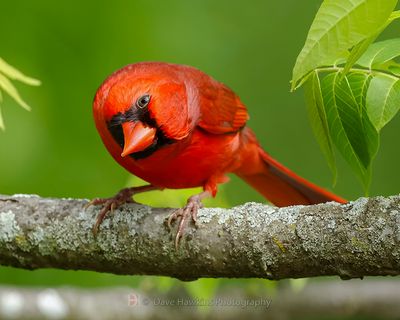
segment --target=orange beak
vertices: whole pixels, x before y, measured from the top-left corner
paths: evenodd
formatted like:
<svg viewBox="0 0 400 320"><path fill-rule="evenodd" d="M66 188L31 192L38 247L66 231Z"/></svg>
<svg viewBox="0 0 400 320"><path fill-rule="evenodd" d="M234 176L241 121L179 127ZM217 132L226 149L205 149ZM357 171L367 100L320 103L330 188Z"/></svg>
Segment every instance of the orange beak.
<svg viewBox="0 0 400 320"><path fill-rule="evenodd" d="M155 128L148 127L138 120L137 122L126 122L122 124L123 133L124 137L124 148L121 154L122 158L130 154L144 150L151 145L154 141L156 132Z"/></svg>

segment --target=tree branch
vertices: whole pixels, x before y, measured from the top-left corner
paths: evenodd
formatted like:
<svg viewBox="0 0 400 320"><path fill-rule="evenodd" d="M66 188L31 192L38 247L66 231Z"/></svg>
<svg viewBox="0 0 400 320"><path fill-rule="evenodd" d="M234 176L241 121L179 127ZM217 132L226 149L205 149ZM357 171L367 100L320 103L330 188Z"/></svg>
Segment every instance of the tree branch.
<svg viewBox="0 0 400 320"><path fill-rule="evenodd" d="M256 277L272 279L295 278L328 275L337 275L344 279L361 277L369 275L400 275L400 196L365 198L344 205L329 203L311 206L297 206L280 208L254 203L248 203L231 209L207 208L200 211L198 218L198 229L190 226L178 250L173 246L173 235L162 224L172 209L153 208L135 204L124 205L106 218L96 239L91 232L99 208L84 209L87 200L41 198L37 196L24 195L0 196L0 264L29 269L43 268L80 269L125 274L166 275L189 281L201 277Z"/></svg>

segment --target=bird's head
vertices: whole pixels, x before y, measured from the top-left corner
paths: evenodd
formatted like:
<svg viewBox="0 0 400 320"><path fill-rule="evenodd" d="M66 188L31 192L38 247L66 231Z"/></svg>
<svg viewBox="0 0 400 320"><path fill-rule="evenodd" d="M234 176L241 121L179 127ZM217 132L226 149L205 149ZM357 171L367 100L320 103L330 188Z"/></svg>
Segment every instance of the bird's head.
<svg viewBox="0 0 400 320"><path fill-rule="evenodd" d="M129 155L135 158L142 158L152 153L164 145L183 139L189 135L194 122L193 115L189 116L188 107L188 91L185 82L174 65L159 63L139 63L124 67L107 78L98 90L95 97L93 109L96 125L105 142L105 136L110 134L114 140L121 148L121 157ZM109 132L101 134L105 129Z"/></svg>

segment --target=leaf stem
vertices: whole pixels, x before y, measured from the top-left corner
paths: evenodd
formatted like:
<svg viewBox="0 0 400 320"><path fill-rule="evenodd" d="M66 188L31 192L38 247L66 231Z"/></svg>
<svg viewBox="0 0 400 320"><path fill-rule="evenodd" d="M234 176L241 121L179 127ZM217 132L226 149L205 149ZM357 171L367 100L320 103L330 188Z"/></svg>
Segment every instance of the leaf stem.
<svg viewBox="0 0 400 320"><path fill-rule="evenodd" d="M348 71L351 72L357 73L355 72L371 75L381 75L386 76L395 80L399 80L400 78L400 77L388 72L386 72L383 70L375 70L364 68L356 68L353 67ZM330 66L328 67L322 67L314 69L317 73L324 72L340 72L344 70L344 67Z"/></svg>

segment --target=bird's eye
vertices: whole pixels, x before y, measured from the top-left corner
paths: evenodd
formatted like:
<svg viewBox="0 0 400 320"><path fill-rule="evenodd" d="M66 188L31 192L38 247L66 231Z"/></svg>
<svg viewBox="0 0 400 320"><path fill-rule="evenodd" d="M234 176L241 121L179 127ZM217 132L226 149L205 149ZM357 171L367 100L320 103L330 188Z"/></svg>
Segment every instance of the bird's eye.
<svg viewBox="0 0 400 320"><path fill-rule="evenodd" d="M138 98L136 102L136 106L141 109L142 109L148 106L148 105L150 101L150 95L148 94L146 94Z"/></svg>

